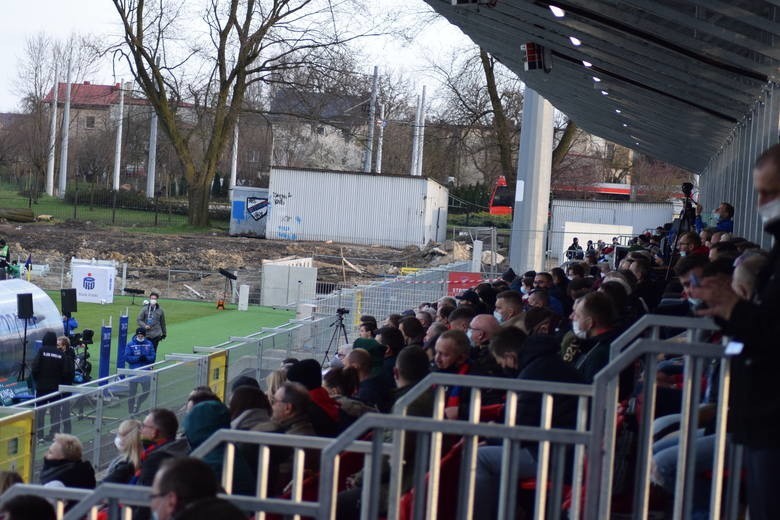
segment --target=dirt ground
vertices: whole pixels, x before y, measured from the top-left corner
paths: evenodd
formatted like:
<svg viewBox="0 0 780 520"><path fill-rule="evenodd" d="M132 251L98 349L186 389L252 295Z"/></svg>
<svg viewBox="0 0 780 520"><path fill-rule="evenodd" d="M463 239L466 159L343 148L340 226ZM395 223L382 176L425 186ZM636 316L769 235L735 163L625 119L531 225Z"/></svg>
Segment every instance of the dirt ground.
<svg viewBox="0 0 780 520"><path fill-rule="evenodd" d="M85 259L109 259L128 264L129 268L168 268L189 270L214 271L220 268L235 270L260 267L262 259L277 259L290 256L314 257L320 281L342 282L346 273L349 282L357 283L373 279L378 276L398 273L401 267L424 267L449 263L462 254L455 254L451 243L421 249L413 246L402 249L373 246L361 246L315 242L293 242L229 236L225 233L164 235L93 226L89 224L68 222L55 224L41 223L20 224L12 223L0 223L0 237L5 238L9 245L12 259L20 258L22 264L30 253L35 264L65 264L73 257ZM348 267L342 268L341 255L364 273L360 274Z"/></svg>

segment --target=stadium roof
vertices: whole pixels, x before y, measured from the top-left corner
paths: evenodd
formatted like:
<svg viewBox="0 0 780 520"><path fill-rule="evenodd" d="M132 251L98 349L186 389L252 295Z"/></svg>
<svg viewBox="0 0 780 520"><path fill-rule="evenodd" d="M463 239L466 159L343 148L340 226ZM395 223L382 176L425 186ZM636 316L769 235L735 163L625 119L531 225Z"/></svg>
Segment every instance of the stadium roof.
<svg viewBox="0 0 780 520"><path fill-rule="evenodd" d="M777 82L780 62L780 0L566 0L559 2L523 0L426 0L434 9L458 27L585 130L648 155L696 172L702 169L752 107L769 82ZM545 47L545 69L525 71L521 45L531 42Z"/></svg>

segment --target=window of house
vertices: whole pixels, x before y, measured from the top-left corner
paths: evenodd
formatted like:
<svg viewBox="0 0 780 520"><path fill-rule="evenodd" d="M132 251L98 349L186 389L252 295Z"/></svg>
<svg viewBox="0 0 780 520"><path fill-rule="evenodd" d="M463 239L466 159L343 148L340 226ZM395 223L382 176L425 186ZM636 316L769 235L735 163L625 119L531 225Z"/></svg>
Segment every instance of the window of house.
<svg viewBox="0 0 780 520"><path fill-rule="evenodd" d="M86 116L85 119L85 128L90 129L94 129L95 127L95 117L93 116Z"/></svg>

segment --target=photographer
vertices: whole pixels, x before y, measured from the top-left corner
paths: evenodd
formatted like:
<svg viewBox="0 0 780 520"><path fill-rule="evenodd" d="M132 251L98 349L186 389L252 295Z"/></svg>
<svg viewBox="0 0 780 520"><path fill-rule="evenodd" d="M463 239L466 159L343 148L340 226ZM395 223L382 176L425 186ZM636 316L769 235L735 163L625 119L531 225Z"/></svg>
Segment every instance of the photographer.
<svg viewBox="0 0 780 520"><path fill-rule="evenodd" d="M717 222L713 227L717 229L717 231L732 233L734 224L733 222L734 206L726 202L722 202L712 213L717 217ZM703 206L699 203L696 208L695 227L697 233L701 233L702 229L705 227L701 217Z"/></svg>

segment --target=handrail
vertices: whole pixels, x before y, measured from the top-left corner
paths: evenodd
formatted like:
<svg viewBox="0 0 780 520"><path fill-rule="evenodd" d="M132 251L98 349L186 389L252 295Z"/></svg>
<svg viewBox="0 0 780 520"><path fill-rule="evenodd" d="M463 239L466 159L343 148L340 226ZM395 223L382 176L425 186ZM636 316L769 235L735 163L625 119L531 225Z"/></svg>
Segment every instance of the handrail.
<svg viewBox="0 0 780 520"><path fill-rule="evenodd" d="M323 449L331 443L333 439L323 437L285 434L239 430L222 429L217 431L189 454L193 457L200 458L206 455L223 443L267 444L277 446L300 448Z"/></svg>
<svg viewBox="0 0 780 520"><path fill-rule="evenodd" d="M88 496L94 490L79 488L53 487L37 484L15 484L7 489L0 497L0 503L3 503L12 498L23 495L34 495L53 500L81 500Z"/></svg>
<svg viewBox="0 0 780 520"><path fill-rule="evenodd" d="M473 376L444 373L430 373L394 403L393 414L404 415L407 407L429 389L435 386L457 386L475 388L501 390L505 391L545 393L589 397L594 396L594 389L592 385L552 382L547 381L525 380L510 378L494 378L482 376Z"/></svg>
<svg viewBox="0 0 780 520"><path fill-rule="evenodd" d="M678 329L687 329L712 331L719 330L718 326L711 318L701 317L686 317L670 316L655 314L645 314L618 337L612 341L610 351L610 359L614 359L617 355L622 350L635 340L648 329L656 327L662 327Z"/></svg>

